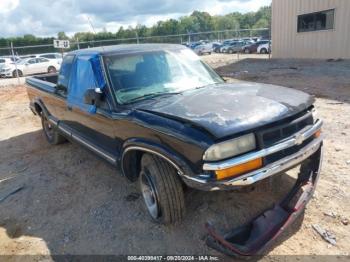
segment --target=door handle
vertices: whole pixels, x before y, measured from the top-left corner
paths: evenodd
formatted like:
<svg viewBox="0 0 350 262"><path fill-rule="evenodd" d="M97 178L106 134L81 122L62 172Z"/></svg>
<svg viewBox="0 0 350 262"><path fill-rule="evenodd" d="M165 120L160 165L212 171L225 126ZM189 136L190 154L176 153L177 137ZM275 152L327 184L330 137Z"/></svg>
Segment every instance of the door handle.
<svg viewBox="0 0 350 262"><path fill-rule="evenodd" d="M70 111L72 111L72 107L71 106L67 106L67 109Z"/></svg>

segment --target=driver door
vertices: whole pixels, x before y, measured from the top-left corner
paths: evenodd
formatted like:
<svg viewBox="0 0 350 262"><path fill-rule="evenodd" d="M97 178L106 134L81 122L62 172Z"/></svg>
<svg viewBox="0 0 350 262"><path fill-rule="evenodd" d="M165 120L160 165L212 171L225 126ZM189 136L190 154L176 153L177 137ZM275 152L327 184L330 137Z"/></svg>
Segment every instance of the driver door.
<svg viewBox="0 0 350 262"><path fill-rule="evenodd" d="M115 138L110 104L107 95L97 106L97 110L93 111L94 107L85 103L84 98L85 94L88 89L95 89L98 85L95 77L95 73L92 68L91 59L91 55L80 55L82 56L77 56L71 70L68 92L67 103L63 123L63 127L67 129L75 140L92 150L98 153L111 162L118 151L119 144Z"/></svg>

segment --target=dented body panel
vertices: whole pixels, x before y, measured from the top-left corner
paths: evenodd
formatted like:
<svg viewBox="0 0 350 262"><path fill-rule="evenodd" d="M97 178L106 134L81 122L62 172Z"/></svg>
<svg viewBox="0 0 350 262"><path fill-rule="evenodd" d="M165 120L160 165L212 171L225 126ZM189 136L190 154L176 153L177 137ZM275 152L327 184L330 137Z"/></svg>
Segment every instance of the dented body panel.
<svg viewBox="0 0 350 262"><path fill-rule="evenodd" d="M257 83L241 82L243 83L224 84L212 86L182 93L178 95L163 98L139 105L134 106L138 109L145 110L177 119L185 123L191 123L206 130L213 135L216 139L220 139L252 130L287 118L297 114L309 108L314 103L314 98L303 92L283 87Z"/></svg>

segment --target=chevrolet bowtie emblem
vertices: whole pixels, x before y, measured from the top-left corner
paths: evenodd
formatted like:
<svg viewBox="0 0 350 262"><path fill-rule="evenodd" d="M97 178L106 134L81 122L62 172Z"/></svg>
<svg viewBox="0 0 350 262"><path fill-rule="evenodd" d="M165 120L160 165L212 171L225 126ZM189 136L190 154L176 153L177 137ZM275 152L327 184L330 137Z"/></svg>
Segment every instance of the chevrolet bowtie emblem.
<svg viewBox="0 0 350 262"><path fill-rule="evenodd" d="M303 143L304 139L303 135L301 134L297 134L295 137L295 144L297 145L301 145Z"/></svg>

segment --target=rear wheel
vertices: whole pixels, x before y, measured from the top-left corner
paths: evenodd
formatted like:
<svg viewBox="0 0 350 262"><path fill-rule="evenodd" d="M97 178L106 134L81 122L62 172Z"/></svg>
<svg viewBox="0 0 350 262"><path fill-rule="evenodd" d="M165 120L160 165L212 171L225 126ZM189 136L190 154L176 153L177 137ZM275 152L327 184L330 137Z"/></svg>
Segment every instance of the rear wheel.
<svg viewBox="0 0 350 262"><path fill-rule="evenodd" d="M228 52L229 54L233 54L233 50L231 49L229 49Z"/></svg>
<svg viewBox="0 0 350 262"><path fill-rule="evenodd" d="M50 66L48 69L48 73L56 73L57 71L57 70L54 66Z"/></svg>
<svg viewBox="0 0 350 262"><path fill-rule="evenodd" d="M244 53L247 54L251 53L250 52L248 48L246 48L245 50L244 48Z"/></svg>
<svg viewBox="0 0 350 262"><path fill-rule="evenodd" d="M163 224L173 224L180 221L184 217L185 207L184 195L182 185L175 168L161 158L148 154L144 154L141 161L141 169L139 178L140 188L147 209L151 217L157 222Z"/></svg>
<svg viewBox="0 0 350 262"><path fill-rule="evenodd" d="M46 115L42 112L41 114L41 118L43 130L46 138L49 143L53 145L57 145L62 143L66 141L66 140L63 136L59 134L57 129L56 128L48 119Z"/></svg>
<svg viewBox="0 0 350 262"><path fill-rule="evenodd" d="M12 74L12 75L14 78L18 76L18 77L22 77L23 76L23 72L20 70L14 70Z"/></svg>
<svg viewBox="0 0 350 262"><path fill-rule="evenodd" d="M266 48L262 48L260 51L261 54L267 54L268 52Z"/></svg>

